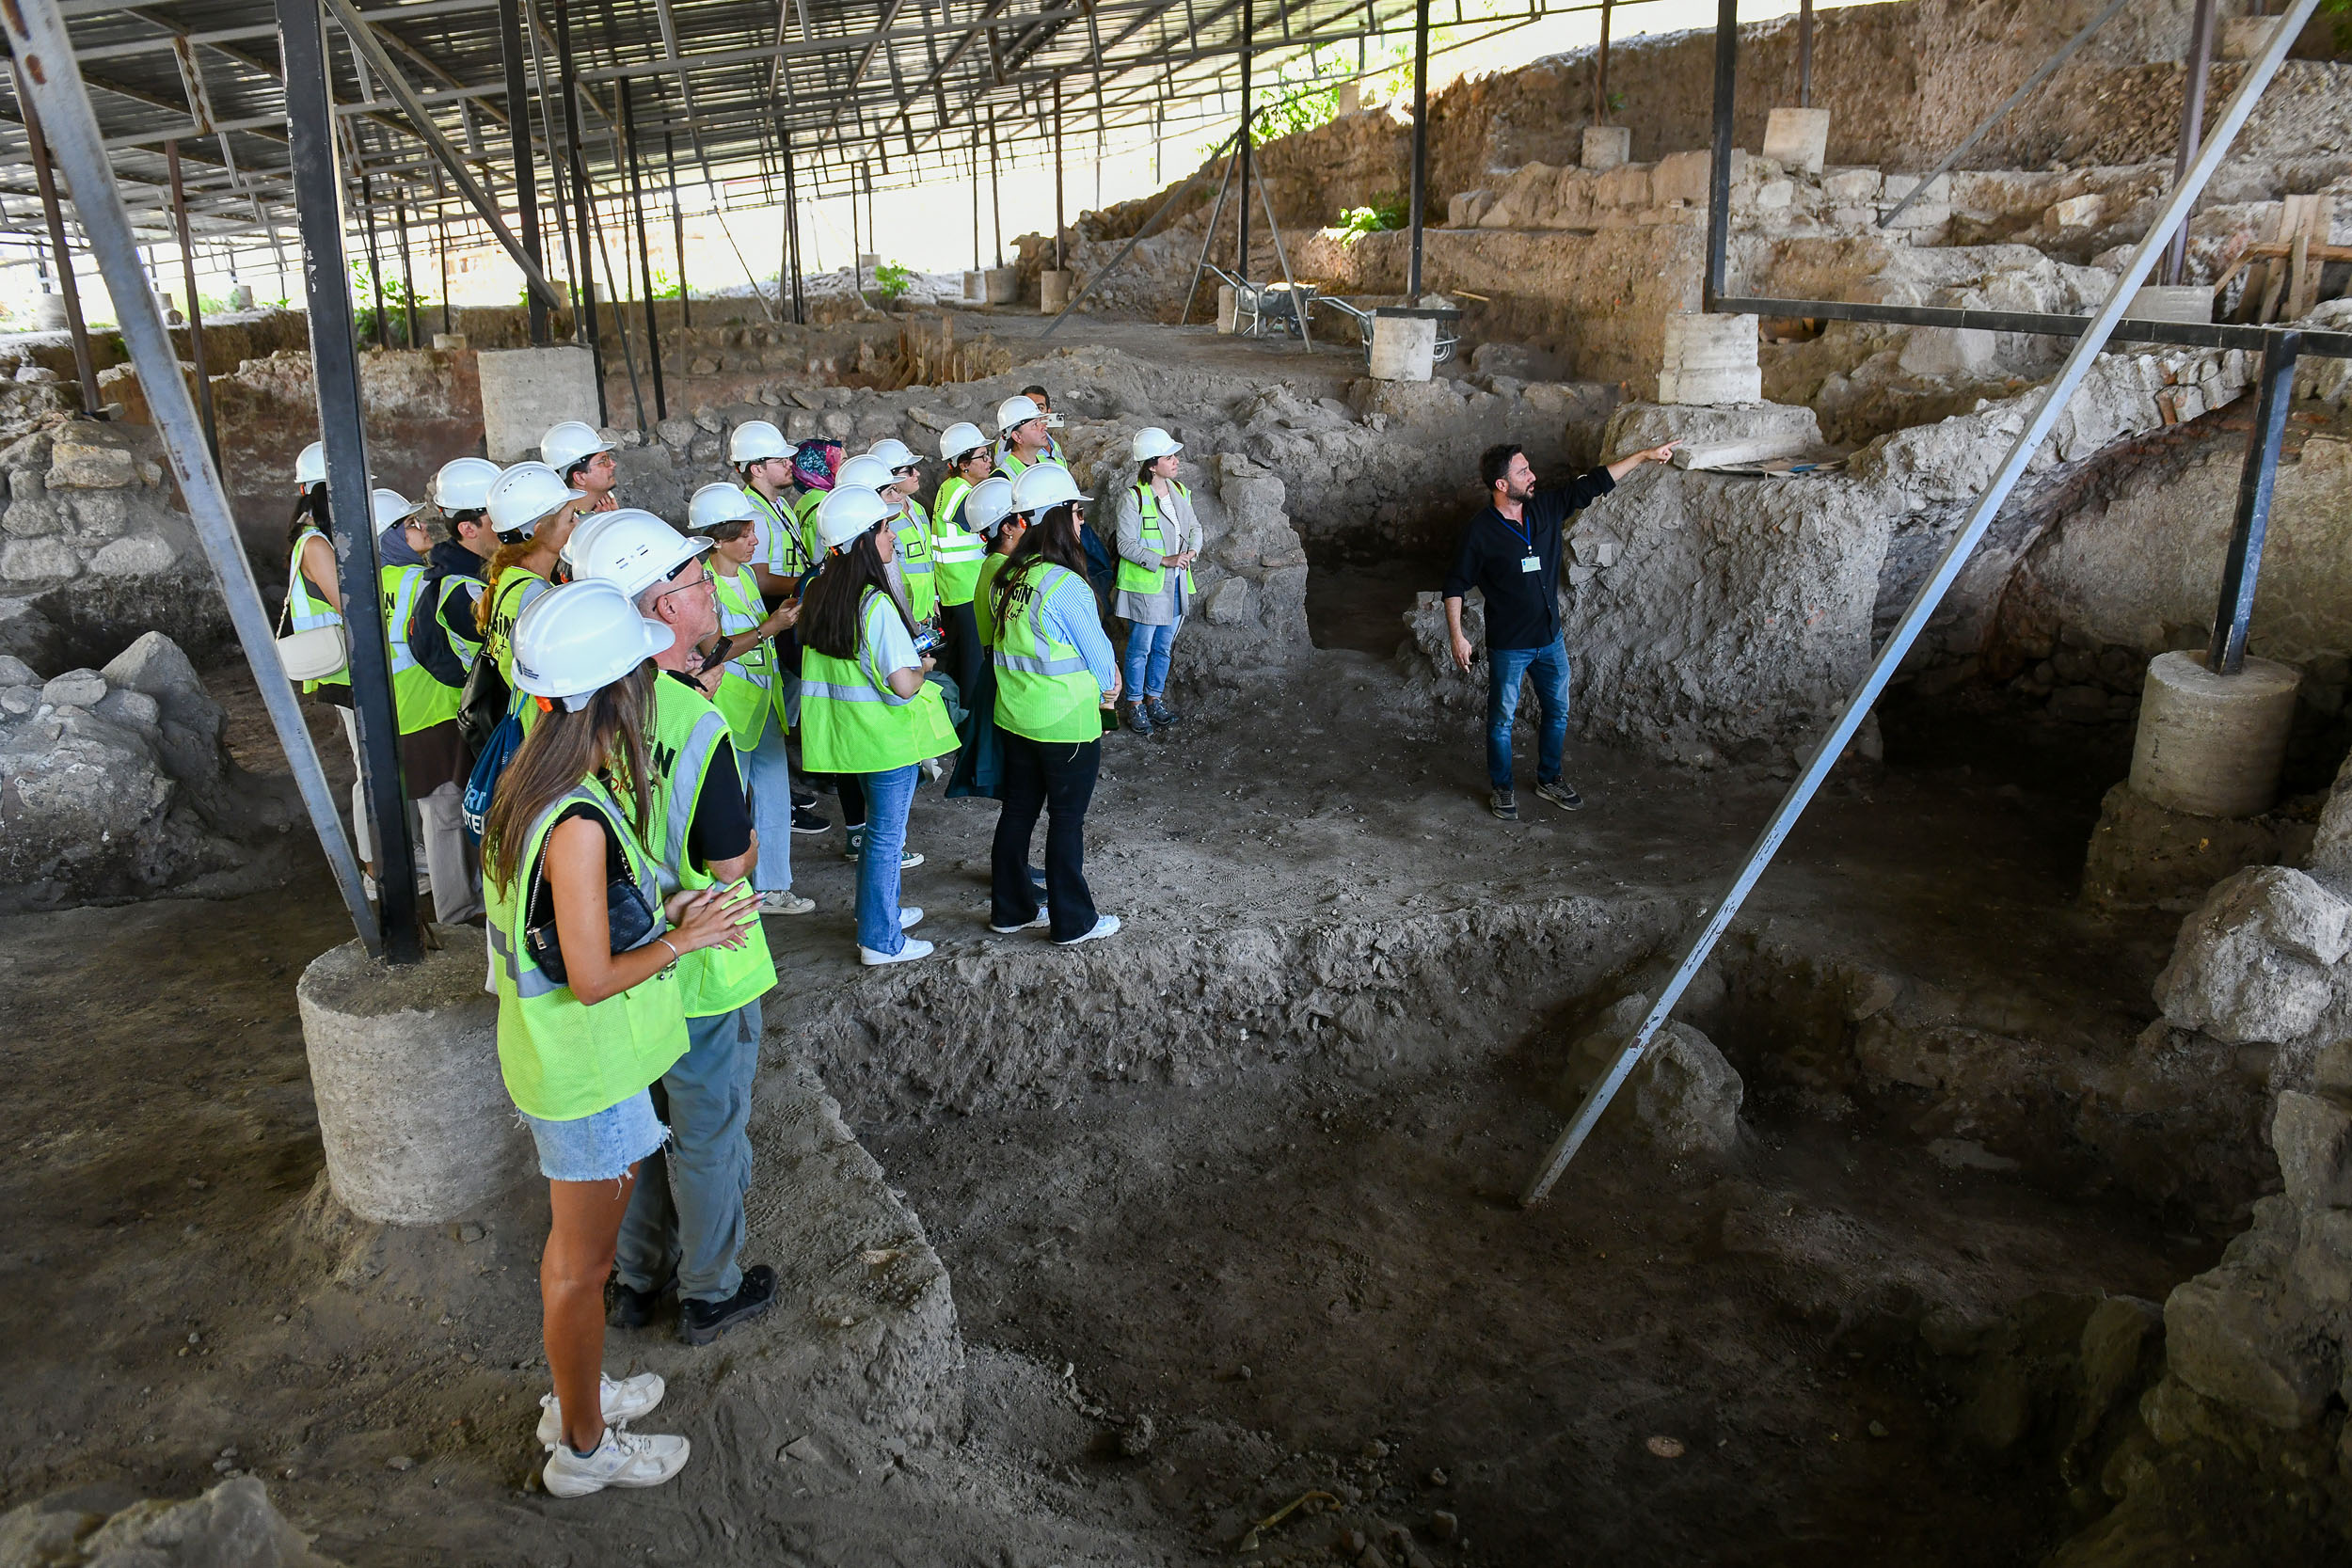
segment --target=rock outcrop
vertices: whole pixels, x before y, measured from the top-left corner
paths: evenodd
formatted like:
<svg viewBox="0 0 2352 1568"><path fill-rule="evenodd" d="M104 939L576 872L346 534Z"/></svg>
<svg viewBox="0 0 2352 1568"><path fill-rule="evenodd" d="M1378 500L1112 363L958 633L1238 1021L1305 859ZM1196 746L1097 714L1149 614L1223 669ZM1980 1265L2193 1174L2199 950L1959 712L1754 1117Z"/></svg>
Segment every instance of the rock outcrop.
<svg viewBox="0 0 2352 1568"><path fill-rule="evenodd" d="M73 1507L51 1508L39 1501L0 1515L0 1568L335 1568L333 1561L313 1552L308 1539L276 1510L262 1481L241 1474L195 1497L176 1502L144 1498L109 1516Z"/></svg>

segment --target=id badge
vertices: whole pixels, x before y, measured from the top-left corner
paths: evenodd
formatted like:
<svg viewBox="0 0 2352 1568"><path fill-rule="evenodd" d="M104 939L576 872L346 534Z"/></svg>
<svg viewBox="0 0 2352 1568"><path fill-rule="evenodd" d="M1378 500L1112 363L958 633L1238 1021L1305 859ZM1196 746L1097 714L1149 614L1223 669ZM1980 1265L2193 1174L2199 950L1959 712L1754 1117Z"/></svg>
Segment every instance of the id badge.
<svg viewBox="0 0 2352 1568"><path fill-rule="evenodd" d="M1540 570L1540 559L1533 554L1522 558L1520 568L1523 574L1532 574Z"/></svg>

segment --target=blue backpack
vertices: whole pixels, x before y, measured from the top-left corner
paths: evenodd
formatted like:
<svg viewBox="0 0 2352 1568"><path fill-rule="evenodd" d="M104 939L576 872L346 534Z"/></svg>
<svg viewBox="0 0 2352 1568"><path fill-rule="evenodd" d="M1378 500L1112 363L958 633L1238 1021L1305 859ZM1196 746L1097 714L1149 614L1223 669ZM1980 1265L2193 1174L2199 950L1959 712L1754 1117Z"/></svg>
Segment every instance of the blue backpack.
<svg viewBox="0 0 2352 1568"><path fill-rule="evenodd" d="M517 715L510 712L493 730L480 751L464 792L461 810L464 825L469 837L477 844L481 842L499 780L524 737Z"/></svg>

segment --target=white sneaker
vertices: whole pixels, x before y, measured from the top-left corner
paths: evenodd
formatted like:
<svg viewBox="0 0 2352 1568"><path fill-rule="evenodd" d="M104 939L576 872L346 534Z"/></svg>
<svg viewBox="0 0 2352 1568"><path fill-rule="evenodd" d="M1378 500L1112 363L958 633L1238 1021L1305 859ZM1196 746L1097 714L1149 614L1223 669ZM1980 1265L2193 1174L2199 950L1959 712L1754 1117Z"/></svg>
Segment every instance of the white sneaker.
<svg viewBox="0 0 2352 1568"><path fill-rule="evenodd" d="M1104 914L1099 916L1093 927L1077 937L1057 942L1057 945L1070 946L1116 934L1121 927L1120 918L1115 915Z"/></svg>
<svg viewBox="0 0 2352 1568"><path fill-rule="evenodd" d="M600 1374L600 1402L602 1418L608 1424L631 1420L649 1412L659 1405L665 1395L665 1381L658 1374L647 1372L618 1381ZM551 1393L541 1398L542 1414L536 1428L537 1440L544 1449L554 1449L562 1440L563 1433L560 1404L557 1396Z"/></svg>
<svg viewBox="0 0 2352 1568"><path fill-rule="evenodd" d="M900 951L895 954L886 954L860 945L859 949L861 963L866 966L879 966L912 961L931 956L935 946L926 940L906 939Z"/></svg>
<svg viewBox="0 0 2352 1568"><path fill-rule="evenodd" d="M542 1468L542 1484L552 1497L570 1498L586 1496L609 1487L653 1487L672 1480L685 1465L691 1454L691 1443L683 1436L630 1433L609 1424L597 1449L589 1454L575 1454L567 1445L559 1442Z"/></svg>
<svg viewBox="0 0 2352 1568"><path fill-rule="evenodd" d="M901 931L910 930L921 923L925 915L924 910L917 906L901 906L899 912L899 927Z"/></svg>
<svg viewBox="0 0 2352 1568"><path fill-rule="evenodd" d="M814 900L801 896L788 890L764 893L757 901L760 915L797 915L808 913L816 908Z"/></svg>
<svg viewBox="0 0 2352 1568"><path fill-rule="evenodd" d="M1051 927L1051 915L1048 910L1041 906L1036 915L1027 922L1012 926L991 925L991 930L998 934L1013 934L1025 929Z"/></svg>

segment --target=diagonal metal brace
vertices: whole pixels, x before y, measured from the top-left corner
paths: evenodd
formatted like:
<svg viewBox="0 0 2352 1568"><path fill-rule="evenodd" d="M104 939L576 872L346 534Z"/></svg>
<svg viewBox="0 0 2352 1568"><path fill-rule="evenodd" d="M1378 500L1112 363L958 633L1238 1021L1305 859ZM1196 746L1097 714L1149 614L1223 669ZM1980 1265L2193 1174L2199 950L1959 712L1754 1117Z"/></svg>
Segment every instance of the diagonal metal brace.
<svg viewBox="0 0 2352 1568"><path fill-rule="evenodd" d="M2083 333L1952 541L1915 596L1841 715L1821 740L1755 843L1729 888L1704 922L1645 1017L1549 1151L1521 1199L1530 1207L1543 1198L1587 1137L1717 943L1919 635L2120 322L2169 240L2212 176L2320 0L2295 0L2268 47L2250 67L2217 128L2134 251L2115 287ZM1722 0L1718 42L1717 90L1728 96L1732 74L1727 57L1737 50L1736 0ZM1721 135L1715 157L1727 158ZM1727 131L1728 118L1719 115L1718 127Z"/></svg>

